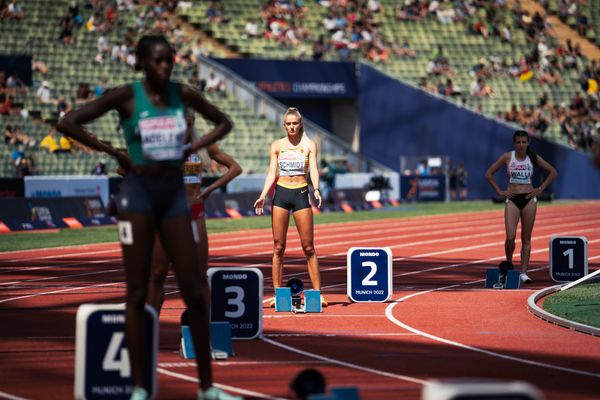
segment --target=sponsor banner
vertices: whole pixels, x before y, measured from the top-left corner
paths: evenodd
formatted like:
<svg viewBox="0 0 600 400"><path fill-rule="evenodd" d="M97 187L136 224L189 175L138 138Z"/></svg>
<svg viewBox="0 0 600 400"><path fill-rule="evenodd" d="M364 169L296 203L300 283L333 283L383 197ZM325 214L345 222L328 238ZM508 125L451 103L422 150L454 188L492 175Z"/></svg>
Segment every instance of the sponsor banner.
<svg viewBox="0 0 600 400"><path fill-rule="evenodd" d="M400 179L401 193L401 197L403 200L414 201L445 201L445 175L431 175L427 176L409 175L402 175Z"/></svg>
<svg viewBox="0 0 600 400"><path fill-rule="evenodd" d="M100 196L104 207L106 207L109 199L109 178L106 176L27 176L25 179L25 197L37 198L60 197L84 197Z"/></svg>
<svg viewBox="0 0 600 400"><path fill-rule="evenodd" d="M69 227L65 219L74 219L84 226L90 226L114 223L114 219L107 216L100 197L89 197L45 198L0 198L0 221L13 230L24 230L58 228L65 228Z"/></svg>
<svg viewBox="0 0 600 400"><path fill-rule="evenodd" d="M356 67L355 63L280 60L245 59L216 59L216 61L230 69L245 79L253 83L258 89L276 97L303 98L353 98L357 96L357 84Z"/></svg>

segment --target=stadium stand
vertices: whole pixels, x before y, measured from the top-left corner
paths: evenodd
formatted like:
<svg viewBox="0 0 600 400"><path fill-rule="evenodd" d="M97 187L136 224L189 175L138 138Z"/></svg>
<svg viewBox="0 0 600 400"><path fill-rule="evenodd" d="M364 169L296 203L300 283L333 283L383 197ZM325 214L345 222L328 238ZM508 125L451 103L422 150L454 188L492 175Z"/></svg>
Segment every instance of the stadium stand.
<svg viewBox="0 0 600 400"><path fill-rule="evenodd" d="M89 96L78 92L79 84L87 85L92 93L100 86L111 87L131 80L135 75L130 66L132 45L140 32L150 29L166 32L178 48L179 61L174 74L176 80L191 81L194 62L202 54L225 55L214 47L206 48L182 29L181 20L211 36L231 50L248 57L284 59L357 60L367 62L392 76L488 116L524 126L534 134L580 149L586 149L598 129L595 125L597 85L597 72L575 48L560 47L550 28L535 28L536 18L524 12L516 12L504 2L467 2L456 8L449 2L414 1L410 5L390 0L361 2L358 8L338 6L336 1L288 2L249 0L232 0L225 2L186 1L172 2L170 10L161 6L162 2L146 2L138 7L131 1L117 2L121 7L111 6L112 2L89 2L73 8L68 0L32 0L21 3L21 16L10 16L7 9L0 10L1 54L31 54L34 60L33 89L12 92L13 111L0 117L0 126L18 126L39 144L60 112ZM211 91L205 96L229 114L236 124L236 132L223 143L225 149L243 162L246 172L265 171L267 158L254 153L280 134L278 124L259 116L230 93ZM45 174L83 174L91 172L101 156L86 154L83 149L70 154L50 154L37 146L24 148L25 155L32 155L38 172ZM117 146L123 146L116 114L110 114L92 124L90 129ZM12 157L16 146L5 146L0 171L1 176L13 176L18 173ZM600 10L589 1L585 6L590 15ZM115 163L108 159L107 171L114 171ZM200 133L208 127L198 122L197 128ZM547 1L550 11L557 2ZM42 100L44 89L51 99ZM48 88L40 88L48 81ZM176 12L177 18L168 17Z"/></svg>
<svg viewBox="0 0 600 400"><path fill-rule="evenodd" d="M48 69L46 73L37 70L33 72L34 87L14 95L14 101L29 114L25 118L20 113L0 116L0 125L4 131L6 125L19 126L31 135L39 145L59 116L57 101L63 96L70 108L76 101L76 93L80 84L87 84L92 92L106 80L106 86L111 87L133 80L136 75L127 63L127 52L132 51L131 44L135 41L123 39L137 35L137 27L156 29L157 7L141 6L133 10L126 9L116 10L118 14L111 26L107 26L106 8L96 10L85 8L78 9L82 26L73 29L74 43L69 45L59 41L63 29L59 24L65 15L70 15L69 0L31 0L23 6L24 20L10 18L4 19L0 25L0 34L3 38L0 44L0 54L33 54L36 61L42 61ZM268 166L267 150L271 141L281 136L280 125L256 114L253 110L242 103L231 94L220 91L206 91L206 97L231 116L235 125L235 132L223 141L223 148L241 162L246 172L265 172ZM23 153L27 156L31 155L35 161L35 169L41 174L90 174L99 160L105 159L108 173L114 173L116 166L114 160L97 153L88 154L84 151L54 154L37 146L23 148ZM111 113L90 125L89 129L116 146L123 147L124 142L118 130L118 118L116 113ZM18 145L7 145L2 147L2 162L0 168L0 176L13 178L17 173L12 154L18 151ZM195 69L191 63L179 62L174 72L175 79L189 82ZM179 48L179 55L192 53L194 40L185 41L174 38L176 29L169 26L165 29ZM51 99L45 103L35 94L44 82L48 83ZM129 45L122 58L119 54L112 61L113 46ZM197 118L197 132L207 131L209 125ZM101 37L107 49L103 51L99 41ZM162 17L164 24L169 24L167 17ZM264 149L264 153L257 154L257 149Z"/></svg>
<svg viewBox="0 0 600 400"><path fill-rule="evenodd" d="M514 11L505 1L491 2L476 1L455 3L420 0L411 2L381 1L350 2L323 1L313 2L262 2L258 0L230 0L219 7L220 18L214 20L211 2L200 2L179 12L187 21L247 56L261 58L341 60L360 60L369 62L390 75L436 94L444 94L451 101L491 117L525 126L531 132L574 148L588 149L590 131L596 132L595 121L570 110L577 101L576 94L586 97L582 87L582 75L588 63L576 47L564 49L553 35L551 27L538 27L538 17L525 11ZM586 109L593 112L594 100L584 98ZM291 46L295 38L300 38L299 45ZM256 9L261 9L261 18L257 16Z"/></svg>

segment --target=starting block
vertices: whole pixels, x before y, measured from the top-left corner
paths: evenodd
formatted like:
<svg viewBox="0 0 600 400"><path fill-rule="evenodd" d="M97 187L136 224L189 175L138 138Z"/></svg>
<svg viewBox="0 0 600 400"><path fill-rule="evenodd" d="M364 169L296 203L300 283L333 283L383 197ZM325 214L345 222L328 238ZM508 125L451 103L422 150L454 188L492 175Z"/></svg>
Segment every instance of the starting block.
<svg viewBox="0 0 600 400"><path fill-rule="evenodd" d="M292 312L292 303L291 288L287 287L281 287L275 289L276 294L275 297L275 312Z"/></svg>
<svg viewBox="0 0 600 400"><path fill-rule="evenodd" d="M282 287L276 288L275 303L275 311L280 312L311 313L318 313L322 312L321 298L321 294L320 290L308 290L304 291L305 296L304 299L304 305L300 304L300 293L297 294L297 302L294 302L294 298L292 296L292 291L290 287Z"/></svg>
<svg viewBox="0 0 600 400"><path fill-rule="evenodd" d="M320 290L305 290L305 308L306 312L311 312L318 313L322 312L321 301L320 296Z"/></svg>
<svg viewBox="0 0 600 400"><path fill-rule="evenodd" d="M210 322L211 348L211 355L213 359L224 359L234 355L232 344L231 331L231 327L229 322ZM181 335L180 354L183 358L188 359L196 358L190 327L186 325L181 325Z"/></svg>
<svg viewBox="0 0 600 400"><path fill-rule="evenodd" d="M325 394L315 394L307 396L307 400L360 400L360 396L359 391L357 387L347 386L349 387L332 387L329 395Z"/></svg>
<svg viewBox="0 0 600 400"><path fill-rule="evenodd" d="M490 268L486 270L486 281L485 288L508 289L519 289L520 281L519 279L520 275L519 271L513 270L513 265L506 261L502 261L497 269Z"/></svg>

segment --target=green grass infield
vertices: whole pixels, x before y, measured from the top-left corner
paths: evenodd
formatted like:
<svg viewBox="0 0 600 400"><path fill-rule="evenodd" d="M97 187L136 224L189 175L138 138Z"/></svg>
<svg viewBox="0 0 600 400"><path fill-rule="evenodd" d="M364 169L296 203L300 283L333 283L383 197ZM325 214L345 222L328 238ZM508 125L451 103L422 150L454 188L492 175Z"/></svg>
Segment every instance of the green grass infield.
<svg viewBox="0 0 600 400"><path fill-rule="evenodd" d="M594 327L600 328L600 281L593 283L583 283L564 291L560 291L553 294L546 298L543 303L543 307L546 311L559 317Z"/></svg>

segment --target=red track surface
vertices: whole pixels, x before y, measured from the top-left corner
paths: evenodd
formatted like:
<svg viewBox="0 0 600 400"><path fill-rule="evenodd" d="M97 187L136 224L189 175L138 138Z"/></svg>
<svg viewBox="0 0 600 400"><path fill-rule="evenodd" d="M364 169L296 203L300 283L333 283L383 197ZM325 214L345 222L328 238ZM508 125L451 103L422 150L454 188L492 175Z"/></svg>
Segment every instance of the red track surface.
<svg viewBox="0 0 600 400"><path fill-rule="evenodd" d="M329 385L358 385L363 399L418 399L425 380L452 377L480 377L527 380L540 388L549 399L597 399L600 392L600 339L548 324L528 313L525 300L533 291L552 284L548 275L548 241L553 234L585 236L589 239L590 270L597 268L600 257L600 202L540 208L532 242L531 275L535 283L519 290L483 290L484 269L495 266L503 257L504 229L501 211L316 226L316 246L321 263L324 292L331 305L321 314L292 315L264 309L264 339L234 342L236 357L214 364L216 382L242 390L247 398L286 398L288 381L301 369L315 366L325 374ZM94 302L124 302L124 277L118 243L0 254L0 399L72 399L74 374L75 314L80 304ZM350 303L346 296L346 251L353 246L391 247L394 257L394 302L383 303ZM177 355L178 322L183 306L172 278L167 279L169 294L160 318L159 399L191 399L195 392L195 368ZM271 230L211 235L211 266L259 267L265 276L266 293L270 295ZM296 275L308 280L296 232L290 229L284 278Z"/></svg>

